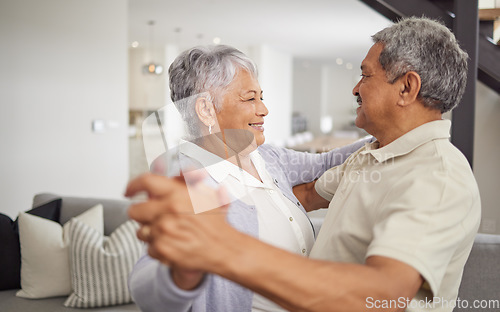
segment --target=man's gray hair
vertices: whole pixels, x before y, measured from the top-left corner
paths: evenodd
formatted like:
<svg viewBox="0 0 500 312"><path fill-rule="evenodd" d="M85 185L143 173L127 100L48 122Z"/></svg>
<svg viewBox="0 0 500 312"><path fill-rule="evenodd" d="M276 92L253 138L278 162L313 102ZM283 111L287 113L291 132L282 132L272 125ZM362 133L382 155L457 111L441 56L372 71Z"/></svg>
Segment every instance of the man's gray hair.
<svg viewBox="0 0 500 312"><path fill-rule="evenodd" d="M414 71L421 76L421 89L419 95L425 106L437 109L444 113L454 108L460 101L465 89L467 77L467 64L468 54L461 49L455 37L449 29L439 22L431 19L411 17L402 20L395 24L380 31L372 36L373 41L384 45L379 61L385 71L389 82L393 83L400 77L410 71Z"/></svg>
<svg viewBox="0 0 500 312"><path fill-rule="evenodd" d="M232 47L224 45L217 45L215 46L200 46L192 48L181 53L173 62L169 68L169 83L172 100L188 126L189 133L192 135L199 135L198 120L195 110L195 101L201 94L214 104L216 111L220 111L223 97L227 87L233 80L239 70L246 70L257 79L257 68L254 62L240 51Z"/></svg>

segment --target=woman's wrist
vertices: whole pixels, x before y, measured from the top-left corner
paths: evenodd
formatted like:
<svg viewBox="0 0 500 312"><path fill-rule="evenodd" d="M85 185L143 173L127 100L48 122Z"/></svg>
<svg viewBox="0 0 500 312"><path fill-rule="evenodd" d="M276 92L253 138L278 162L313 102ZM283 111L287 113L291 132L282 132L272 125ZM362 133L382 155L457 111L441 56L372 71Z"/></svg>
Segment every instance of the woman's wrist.
<svg viewBox="0 0 500 312"><path fill-rule="evenodd" d="M173 280L177 287L184 290L192 290L199 286L201 283L205 274L204 272L197 270L184 269L176 268L171 268L170 273Z"/></svg>

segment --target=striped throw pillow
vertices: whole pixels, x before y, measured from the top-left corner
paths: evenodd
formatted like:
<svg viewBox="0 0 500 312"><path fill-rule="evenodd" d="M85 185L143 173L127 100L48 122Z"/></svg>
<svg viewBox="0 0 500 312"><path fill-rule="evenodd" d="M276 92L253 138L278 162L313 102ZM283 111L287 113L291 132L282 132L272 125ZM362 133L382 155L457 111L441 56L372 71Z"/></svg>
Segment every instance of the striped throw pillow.
<svg viewBox="0 0 500 312"><path fill-rule="evenodd" d="M76 219L73 219L69 229L70 251L70 261L72 292L64 303L66 307L89 308L126 304L132 302L127 283L128 276L143 250L143 244L136 238L137 223L133 221L128 221L121 225L107 238L91 227Z"/></svg>

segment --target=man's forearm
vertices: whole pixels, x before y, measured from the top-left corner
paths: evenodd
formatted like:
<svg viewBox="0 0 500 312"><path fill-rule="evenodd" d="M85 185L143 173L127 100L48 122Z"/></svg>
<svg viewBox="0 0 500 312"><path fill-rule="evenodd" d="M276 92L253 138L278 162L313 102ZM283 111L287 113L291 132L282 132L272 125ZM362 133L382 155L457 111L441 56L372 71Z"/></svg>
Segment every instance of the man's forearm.
<svg viewBox="0 0 500 312"><path fill-rule="evenodd" d="M401 297L413 297L420 284L421 280L412 288L407 291L403 291L409 285L400 285L396 282L387 281L387 273L372 266L343 263L338 263L309 259L274 248L259 241L238 232L231 235L227 242L221 245L219 252L225 255L223 262L215 263L209 269L215 273L241 284L246 287L267 297L291 311L366 311L367 297L378 299L397 299ZM397 271L389 274L399 274Z"/></svg>

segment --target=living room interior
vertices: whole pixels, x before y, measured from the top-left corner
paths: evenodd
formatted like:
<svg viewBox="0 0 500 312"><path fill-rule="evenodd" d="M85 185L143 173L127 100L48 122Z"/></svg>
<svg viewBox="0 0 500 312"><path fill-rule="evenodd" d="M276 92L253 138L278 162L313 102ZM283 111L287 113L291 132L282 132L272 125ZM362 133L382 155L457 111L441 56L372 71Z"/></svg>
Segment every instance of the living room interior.
<svg viewBox="0 0 500 312"><path fill-rule="evenodd" d="M36 1L32 0L0 1L0 38L2 43L0 81L1 89L0 142L3 149L0 167L2 206L0 212L15 219L19 213L31 209L34 195L44 192L70 196L122 199L128 180L146 171L151 163L150 148L143 143L144 121L154 112L172 106L168 93L168 66L178 53L189 47L202 44L228 44L240 49L256 62L259 68L259 79L270 113L266 118L266 143L310 152L319 152L358 140L366 134L353 126L356 103L351 91L359 78L359 66L371 44L370 35L392 22L361 0L316 0L307 2L278 0L235 3L227 0L187 1L182 2L145 0ZM500 172L498 136L500 132L500 92L477 79L475 94L475 111L473 133L473 170L480 190L482 205L482 220L479 232L487 234L500 234ZM500 8L499 0L481 0L478 8ZM151 73L145 68L152 63L162 66L162 72ZM180 132L168 133L175 137L180 135L181 126L175 125ZM498 42L499 26L496 30L493 41Z"/></svg>
<svg viewBox="0 0 500 312"><path fill-rule="evenodd" d="M249 55L259 66L259 79L271 112L266 118L266 142L289 146L310 139L310 133L314 138L336 135L346 137L361 135L352 132L353 108L355 104L351 91L359 76L359 65L370 45L370 34L391 22L360 1L318 1L307 5L295 1L286 6L279 1L258 2L243 14L243 6L224 5L224 1L200 2L202 14L190 9L190 2L171 5L154 1L111 1L69 2L51 1L39 2L24 0L14 2L2 1L1 22L3 50L1 79L2 87L1 142L5 148L1 165L2 181L3 212L13 218L30 206L33 194L45 191L56 192L60 194L120 198L129 179L148 168L144 160L142 143L129 138L139 136L136 127L129 128L129 124L139 123L151 112L169 105L166 73L169 63L182 50L198 44L211 44L218 36L221 43L233 45ZM480 231L488 233L500 233L499 193L500 165L496 159L499 110L499 94L481 82L477 82L474 136L474 154L473 167L480 188L483 206L483 221ZM150 55L163 64L163 75L145 75L142 70ZM306 121L308 135L292 137L292 115L300 129L300 121ZM316 29L317 35L308 33L305 25ZM222 35L226 28L242 29ZM230 14L232 8L241 15ZM196 21L206 17L198 27ZM156 21L152 28L149 21Z"/></svg>

